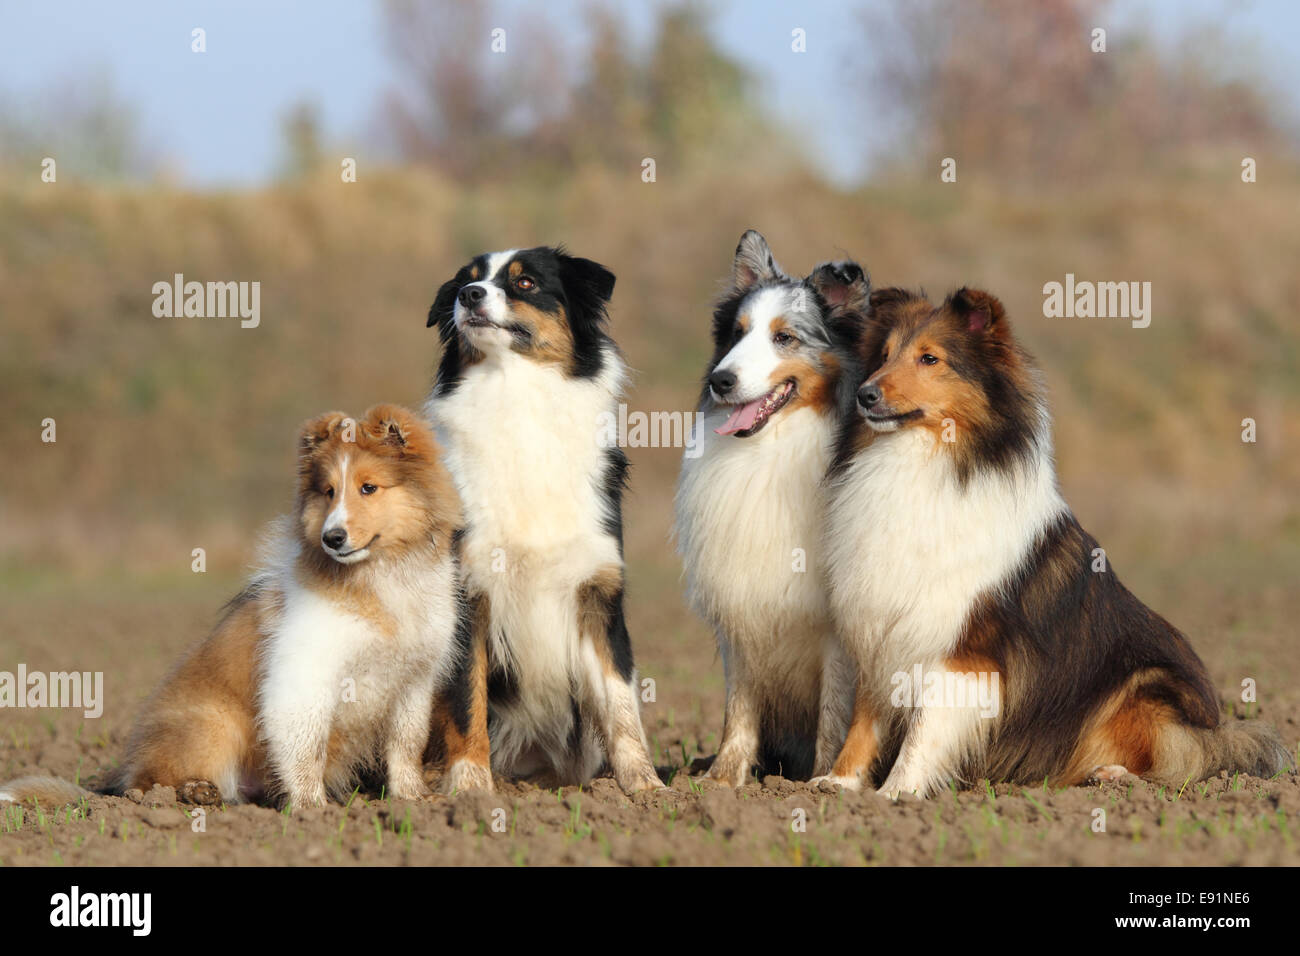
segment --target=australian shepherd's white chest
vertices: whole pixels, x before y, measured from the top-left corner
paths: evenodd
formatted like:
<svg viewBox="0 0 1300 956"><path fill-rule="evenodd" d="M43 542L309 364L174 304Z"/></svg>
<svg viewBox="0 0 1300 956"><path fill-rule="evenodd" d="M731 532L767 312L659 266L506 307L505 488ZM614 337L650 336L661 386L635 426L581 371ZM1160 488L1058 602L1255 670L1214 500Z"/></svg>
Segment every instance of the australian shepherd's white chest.
<svg viewBox="0 0 1300 956"><path fill-rule="evenodd" d="M615 411L626 377L625 365L603 325L615 277L598 264L546 247L480 255L444 284L430 313L430 324L438 324L444 350L427 413L446 449L446 461L463 500L466 522L459 549L468 602L460 692L443 702L441 719L448 772L442 788L491 787L489 766L505 776L548 774L558 783L584 783L606 763L627 791L661 785L649 758L640 720L633 659L624 619L621 497L628 463L620 450L601 445L601 416Z"/></svg>

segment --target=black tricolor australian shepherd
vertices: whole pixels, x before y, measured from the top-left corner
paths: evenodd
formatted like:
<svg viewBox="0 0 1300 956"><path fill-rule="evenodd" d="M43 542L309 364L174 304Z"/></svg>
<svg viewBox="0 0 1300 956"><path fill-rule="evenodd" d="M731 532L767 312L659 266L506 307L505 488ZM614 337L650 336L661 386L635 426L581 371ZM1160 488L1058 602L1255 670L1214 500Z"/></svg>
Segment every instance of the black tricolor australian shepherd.
<svg viewBox="0 0 1300 956"><path fill-rule="evenodd" d="M785 274L761 234L749 229L736 247L730 288L718 304L713 319L713 354L706 371L699 407L703 417L697 456L684 456L676 497L676 535L686 574L690 602L715 633L724 667L727 693L723 737L708 776L735 787L746 781L754 768L798 780L827 771L844 737L852 705L852 669L831 655L836 648L819 537L824 506L823 479L834 451L839 406L851 401L862 376L855 350L869 283L864 271L853 262L826 263L803 279Z"/></svg>
<svg viewBox="0 0 1300 956"><path fill-rule="evenodd" d="M827 536L832 607L845 648L857 662L862 680L851 728L830 779L854 787L877 756L879 742L892 764L880 792L928 795L955 779L1073 784L1126 771L1178 786L1228 769L1267 777L1292 764L1275 729L1259 721L1221 720L1216 695L1203 665L1183 635L1129 592L1060 496L1053 464L1050 423L1039 374L1013 338L1001 303L989 293L962 288L937 307L920 295L890 288L872 293L864 347L871 374L857 392L858 414L850 416L832 472Z"/></svg>
<svg viewBox="0 0 1300 956"><path fill-rule="evenodd" d="M444 353L427 407L464 506L466 522L459 544L467 607L461 630L462 673L438 709L447 769L441 789L491 788L490 769L510 778L540 774L559 784L583 784L606 764L626 792L662 786L649 757L640 717L634 661L623 613L624 585L621 502L628 462L620 448L603 446L601 415L615 412L626 376L624 361L604 327L615 276L601 265L552 247L481 254L461 268L438 292L427 322L438 327Z"/></svg>

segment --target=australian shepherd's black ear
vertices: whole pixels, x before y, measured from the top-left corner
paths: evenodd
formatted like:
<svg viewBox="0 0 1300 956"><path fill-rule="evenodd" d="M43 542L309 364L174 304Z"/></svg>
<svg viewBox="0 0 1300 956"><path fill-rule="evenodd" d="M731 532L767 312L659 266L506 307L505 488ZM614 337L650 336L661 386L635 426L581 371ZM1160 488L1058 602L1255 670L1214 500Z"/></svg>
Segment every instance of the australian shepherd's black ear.
<svg viewBox="0 0 1300 956"><path fill-rule="evenodd" d="M560 276L567 301L569 321L574 340L575 374L581 377L588 377L597 373L600 367L600 344L606 338L605 329L607 318L606 306L613 294L616 278L610 270L589 259L569 255L561 249L556 250Z"/></svg>

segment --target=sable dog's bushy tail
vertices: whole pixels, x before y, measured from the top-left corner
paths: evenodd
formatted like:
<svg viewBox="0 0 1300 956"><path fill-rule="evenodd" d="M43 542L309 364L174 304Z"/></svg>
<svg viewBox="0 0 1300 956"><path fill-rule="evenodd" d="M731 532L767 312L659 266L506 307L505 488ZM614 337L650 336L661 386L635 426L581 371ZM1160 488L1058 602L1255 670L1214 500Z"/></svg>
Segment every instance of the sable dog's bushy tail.
<svg viewBox="0 0 1300 956"><path fill-rule="evenodd" d="M1224 771L1266 778L1283 771L1296 769L1293 756L1279 733L1272 725L1260 720L1238 720L1228 719L1212 730L1177 724L1167 726L1161 737L1156 763L1159 776L1171 781L1202 780Z"/></svg>
<svg viewBox="0 0 1300 956"><path fill-rule="evenodd" d="M88 790L68 781L50 776L25 776L0 785L0 802L24 803L36 801L47 806L60 806L79 803L82 798L95 795L94 791Z"/></svg>

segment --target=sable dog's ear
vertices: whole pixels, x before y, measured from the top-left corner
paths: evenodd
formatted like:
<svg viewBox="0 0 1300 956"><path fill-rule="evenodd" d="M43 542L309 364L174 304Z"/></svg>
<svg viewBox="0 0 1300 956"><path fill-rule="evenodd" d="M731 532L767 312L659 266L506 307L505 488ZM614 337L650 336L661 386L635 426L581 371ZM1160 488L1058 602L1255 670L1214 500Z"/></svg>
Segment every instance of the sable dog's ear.
<svg viewBox="0 0 1300 956"><path fill-rule="evenodd" d="M850 260L824 263L816 267L807 280L831 309L833 313L850 313L865 314L870 290L870 279L860 265Z"/></svg>
<svg viewBox="0 0 1300 956"><path fill-rule="evenodd" d="M951 295L945 305L961 320L969 332L1002 335L1006 330L1005 311L1003 305L996 297L985 291L963 287Z"/></svg>
<svg viewBox="0 0 1300 956"><path fill-rule="evenodd" d="M298 449L300 458L310 458L322 443L330 439L350 418L343 412L333 411L318 416L303 423L299 431Z"/></svg>
<svg viewBox="0 0 1300 956"><path fill-rule="evenodd" d="M733 291L744 292L760 282L778 279L788 278L776 261L764 237L756 230L750 229L743 234L735 252L733 264Z"/></svg>

